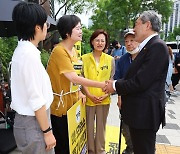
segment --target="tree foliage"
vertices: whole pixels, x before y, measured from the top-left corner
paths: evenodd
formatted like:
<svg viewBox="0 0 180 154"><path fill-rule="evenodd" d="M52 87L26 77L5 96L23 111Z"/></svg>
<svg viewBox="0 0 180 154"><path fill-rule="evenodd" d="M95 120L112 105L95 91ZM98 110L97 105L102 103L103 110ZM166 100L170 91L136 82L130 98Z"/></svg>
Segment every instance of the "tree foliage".
<svg viewBox="0 0 180 154"><path fill-rule="evenodd" d="M82 50L82 55L87 53L91 52L90 42L90 38L93 32L93 31L88 29L85 27L84 26L82 30L83 32L82 44L81 47L82 45L81 52Z"/></svg>
<svg viewBox="0 0 180 154"><path fill-rule="evenodd" d="M9 64L12 58L13 53L17 45L18 41L17 37L11 37L7 38L5 37L1 38L0 36L0 57L2 62L2 66L3 70L2 71L6 80L7 80L7 72L8 74L7 70L9 66ZM46 50L42 49L41 56L41 60L44 66L46 67L48 61L49 55L49 54Z"/></svg>
<svg viewBox="0 0 180 154"><path fill-rule="evenodd" d="M129 28L132 28L136 18L137 18L138 14L139 14L146 10L154 10L158 12L160 14L162 14L162 20L163 22L167 22L169 17L172 12L172 0L155 0L151 1L143 0L99 0L97 3L97 8L94 12L94 14L92 17L93 24L92 29L96 29L101 28L105 29L110 35L112 40L113 39L120 39L119 37L123 35L122 31Z"/></svg>
<svg viewBox="0 0 180 154"><path fill-rule="evenodd" d="M95 5L95 1L97 0L55 0L57 1L59 5L59 9L57 13L58 15L59 11L62 15L69 14L73 14L82 13L85 11L83 10L88 10L88 9L93 7Z"/></svg>
<svg viewBox="0 0 180 154"><path fill-rule="evenodd" d="M180 27L175 27L173 31L173 33L169 33L169 36L167 37L167 41L176 41L176 36L180 35Z"/></svg>
<svg viewBox="0 0 180 154"><path fill-rule="evenodd" d="M6 79L7 77L7 69L9 65L9 63L11 60L12 55L14 50L17 45L17 37L13 37L7 38L6 37L2 38L0 36L0 56L2 63L3 73Z"/></svg>
<svg viewBox="0 0 180 154"><path fill-rule="evenodd" d="M49 58L50 54L49 52L43 49L41 51L41 61L44 67L46 68Z"/></svg>

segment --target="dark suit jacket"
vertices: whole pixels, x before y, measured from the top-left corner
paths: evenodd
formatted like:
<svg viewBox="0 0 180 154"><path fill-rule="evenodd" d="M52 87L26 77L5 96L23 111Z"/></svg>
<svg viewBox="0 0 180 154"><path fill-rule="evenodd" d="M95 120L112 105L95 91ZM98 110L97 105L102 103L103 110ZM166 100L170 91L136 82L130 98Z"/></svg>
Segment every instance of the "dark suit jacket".
<svg viewBox="0 0 180 154"><path fill-rule="evenodd" d="M121 109L123 119L126 124L133 128L140 129L152 129L156 131L158 130L161 123L164 122L165 114L165 82L168 68L169 58L168 50L166 44L161 40L160 40L158 36L154 36L145 46L140 52L136 58L132 63L129 69L126 74L124 79L119 80L115 83L117 94L122 96L122 111Z"/></svg>

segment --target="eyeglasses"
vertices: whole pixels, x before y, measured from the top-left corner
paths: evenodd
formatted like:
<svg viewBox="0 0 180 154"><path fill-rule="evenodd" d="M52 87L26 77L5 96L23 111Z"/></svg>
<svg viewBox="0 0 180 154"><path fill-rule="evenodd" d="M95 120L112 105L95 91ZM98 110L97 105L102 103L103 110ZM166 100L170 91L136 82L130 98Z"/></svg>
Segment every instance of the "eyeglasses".
<svg viewBox="0 0 180 154"><path fill-rule="evenodd" d="M47 26L47 29L49 29L51 25L50 23L46 22Z"/></svg>
<svg viewBox="0 0 180 154"><path fill-rule="evenodd" d="M93 40L97 43L105 43L105 40L95 39Z"/></svg>

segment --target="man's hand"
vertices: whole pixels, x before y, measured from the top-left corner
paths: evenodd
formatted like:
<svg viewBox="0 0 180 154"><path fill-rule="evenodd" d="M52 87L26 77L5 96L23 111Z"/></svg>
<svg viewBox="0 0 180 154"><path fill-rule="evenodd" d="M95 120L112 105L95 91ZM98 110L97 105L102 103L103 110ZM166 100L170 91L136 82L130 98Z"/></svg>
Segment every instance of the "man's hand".
<svg viewBox="0 0 180 154"><path fill-rule="evenodd" d="M52 132L53 131L48 131L50 132L44 133L44 138L46 146L46 149L47 151L53 149L56 145L56 140Z"/></svg>
<svg viewBox="0 0 180 154"><path fill-rule="evenodd" d="M106 86L102 89L106 94L109 93L114 93L115 91L113 88L113 84L114 80L109 80L105 82L106 84Z"/></svg>

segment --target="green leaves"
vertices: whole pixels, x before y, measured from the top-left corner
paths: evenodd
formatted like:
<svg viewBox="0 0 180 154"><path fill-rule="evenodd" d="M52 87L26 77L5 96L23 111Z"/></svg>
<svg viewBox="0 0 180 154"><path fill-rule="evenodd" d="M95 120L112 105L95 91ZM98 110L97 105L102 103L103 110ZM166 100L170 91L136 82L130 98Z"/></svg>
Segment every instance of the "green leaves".
<svg viewBox="0 0 180 154"><path fill-rule="evenodd" d="M44 67L46 68L49 58L50 55L46 50L42 49L41 54L41 61Z"/></svg>
<svg viewBox="0 0 180 154"><path fill-rule="evenodd" d="M12 57L14 51L17 45L18 41L17 37L13 37L7 38L5 37L1 38L0 36L0 57L2 62L3 72L5 80L7 80L7 70ZM44 66L45 67L46 67L49 57L49 53L43 49L41 53L41 60Z"/></svg>
<svg viewBox="0 0 180 154"><path fill-rule="evenodd" d="M9 63L11 60L11 58L13 54L14 50L17 45L17 37L13 37L7 38L6 37L2 38L0 36L0 56L3 66L3 73L5 77L6 80L7 78L7 70Z"/></svg>
<svg viewBox="0 0 180 154"><path fill-rule="evenodd" d="M81 52L82 50L82 55L87 53L91 52L90 42L90 38L93 32L93 31L88 29L84 27L83 27L82 31L83 29L83 35L81 47L82 47L81 50L82 48Z"/></svg>
<svg viewBox="0 0 180 154"><path fill-rule="evenodd" d="M73 14L82 13L86 11L84 10L88 10L88 9L93 7L96 1L97 0L55 0L59 3L59 7L61 14Z"/></svg>
<svg viewBox="0 0 180 154"><path fill-rule="evenodd" d="M124 29L133 28L134 23L136 19L139 14L146 10L154 10L161 14L162 14L162 20L163 22L167 22L169 17L172 12L172 0L152 0L154 1L146 0L99 0L97 3L97 7L92 17L93 23L92 29L102 28L106 30L110 34L111 38L111 40L115 39L119 39L119 41L121 36L122 38L122 34L124 30Z"/></svg>
<svg viewBox="0 0 180 154"><path fill-rule="evenodd" d="M180 27L175 27L172 34L171 32L167 38L167 41L176 41L176 36L179 35L180 35Z"/></svg>

